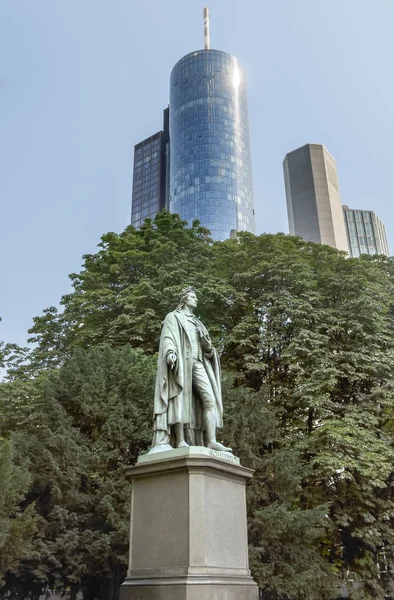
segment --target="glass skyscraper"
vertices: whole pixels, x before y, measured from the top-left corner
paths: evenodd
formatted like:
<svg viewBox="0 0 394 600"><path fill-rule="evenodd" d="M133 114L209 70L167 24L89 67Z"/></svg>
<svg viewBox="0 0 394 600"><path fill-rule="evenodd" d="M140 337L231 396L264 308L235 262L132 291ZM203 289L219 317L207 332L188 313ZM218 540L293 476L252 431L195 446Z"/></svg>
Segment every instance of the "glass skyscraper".
<svg viewBox="0 0 394 600"><path fill-rule="evenodd" d="M362 254L368 254L372 255L377 254L390 255L384 225L378 218L373 211L367 211L351 209L344 204L343 210L349 249L349 255L356 258Z"/></svg>
<svg viewBox="0 0 394 600"><path fill-rule="evenodd" d="M214 241L234 237L239 230L255 231L255 222L247 100L246 80L244 71L236 58L224 52L210 49L209 10L204 8L204 50L195 51L183 57L172 70L170 80L170 105L165 114L165 125L162 131L135 146L132 206L132 224L139 227L147 217L153 218L157 212L165 208L179 215L191 225L194 219L210 230Z"/></svg>
<svg viewBox="0 0 394 600"><path fill-rule="evenodd" d="M190 223L196 218L211 231L214 240L228 239L232 231L246 230L255 232L255 225L252 175L245 74L237 59L229 54L217 50L205 49L187 54L173 68L170 80L170 144L171 148L170 171L170 210Z"/></svg>

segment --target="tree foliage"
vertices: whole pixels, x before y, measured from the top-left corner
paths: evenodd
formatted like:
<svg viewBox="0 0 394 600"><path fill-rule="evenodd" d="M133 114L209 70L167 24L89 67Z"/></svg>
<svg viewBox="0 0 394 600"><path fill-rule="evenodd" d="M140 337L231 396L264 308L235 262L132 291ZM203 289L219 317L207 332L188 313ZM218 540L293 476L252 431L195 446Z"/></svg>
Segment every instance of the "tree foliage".
<svg viewBox="0 0 394 600"><path fill-rule="evenodd" d="M61 298L61 311L51 307L35 320L30 332L35 346L29 353L17 352L7 382L0 385L0 400L6 416L4 432L18 431L17 452L29 457L30 487L25 500L44 522L37 537L37 555L25 560L8 575L8 584L29 580L31 584L90 587L99 598L102 576L124 567L127 541L127 489L121 469L148 446L154 370L161 320L176 305L178 293L185 285L196 285L199 298L198 312L223 355L226 424L222 434L244 462L256 471L248 492L249 526L253 572L267 596L274 600L333 598L344 581L352 598L385 598L394 567L393 442L393 299L394 263L382 257L349 259L334 249L282 234L255 236L245 232L236 240L213 243L197 222L188 230L178 216L163 212L139 230L129 227L122 233L104 235L97 253L85 256L83 271L72 275L73 292Z"/></svg>
<svg viewBox="0 0 394 600"><path fill-rule="evenodd" d="M224 396L227 414L225 433L236 455L240 456L242 464L254 469L254 475L248 489L249 540L251 568L256 579L264 590L266 598L304 598L310 600L323 598L323 591L334 589L337 577L321 553L322 540L330 533L330 523L326 517L328 504L317 504L304 507L302 500L302 484L308 465L304 463L300 455L283 436L276 409L267 400L264 389L257 392L240 386L230 386L228 374L224 382Z"/></svg>
<svg viewBox="0 0 394 600"><path fill-rule="evenodd" d="M16 460L12 440L0 438L0 479L1 483L0 492L0 584L3 583L2 578L19 564L20 560L31 553L33 536L36 531L36 518L33 505L28 505L22 508L21 503L27 493L29 485L29 473L25 465L18 465Z"/></svg>
<svg viewBox="0 0 394 600"><path fill-rule="evenodd" d="M150 427L151 405L155 369L153 360L127 346L114 350L107 346L87 350L77 349L74 354L61 368L34 382L24 385L34 386L28 398L32 402L26 412L35 411L27 418L19 412L14 420L10 414L7 427L14 427L19 433L18 451L21 455L30 457L30 486L24 501L30 505L34 503L39 526L34 542L34 551L28 556L23 556L16 569L9 569L3 594L12 589L13 597L26 597L27 590L37 589L37 593L46 588L63 590L71 586L99 594L107 576L114 571L124 572L127 561L129 502L130 488L123 477L123 467L134 463L138 455L149 443L151 435ZM2 405L12 402L16 408L22 391L15 381L4 385L0 399Z"/></svg>

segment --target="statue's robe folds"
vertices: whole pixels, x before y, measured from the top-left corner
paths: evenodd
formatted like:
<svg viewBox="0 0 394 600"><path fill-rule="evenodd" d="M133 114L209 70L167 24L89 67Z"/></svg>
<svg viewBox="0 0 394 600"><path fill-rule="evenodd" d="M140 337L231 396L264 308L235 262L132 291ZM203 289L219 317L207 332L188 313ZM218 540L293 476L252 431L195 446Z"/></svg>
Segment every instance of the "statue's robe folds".
<svg viewBox="0 0 394 600"><path fill-rule="evenodd" d="M186 429L203 431L203 416L201 400L193 393L192 382L192 372L193 362L191 341L189 337L187 319L183 312L179 310L175 310L167 315L162 325L158 362L154 404L154 432L153 445L169 443L171 435L171 426L177 423L182 423ZM203 363L209 379L215 399L216 409L216 427L223 427L223 410L221 394L221 381L219 357L216 350L212 349L209 355L203 352ZM178 357L173 370L167 363L167 356L170 351L174 351ZM208 333L203 325L203 334Z"/></svg>

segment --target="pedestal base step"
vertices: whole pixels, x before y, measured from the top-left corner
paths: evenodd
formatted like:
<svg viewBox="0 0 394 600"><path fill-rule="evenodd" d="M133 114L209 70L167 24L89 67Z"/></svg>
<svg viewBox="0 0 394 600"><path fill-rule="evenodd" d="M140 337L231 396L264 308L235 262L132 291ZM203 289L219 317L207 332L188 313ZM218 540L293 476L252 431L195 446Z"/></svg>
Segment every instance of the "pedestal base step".
<svg viewBox="0 0 394 600"><path fill-rule="evenodd" d="M154 580L144 580L128 579L122 584L120 592L120 600L258 600L259 595L257 584L250 578L234 579L232 582L230 578L188 577L186 578L166 578Z"/></svg>

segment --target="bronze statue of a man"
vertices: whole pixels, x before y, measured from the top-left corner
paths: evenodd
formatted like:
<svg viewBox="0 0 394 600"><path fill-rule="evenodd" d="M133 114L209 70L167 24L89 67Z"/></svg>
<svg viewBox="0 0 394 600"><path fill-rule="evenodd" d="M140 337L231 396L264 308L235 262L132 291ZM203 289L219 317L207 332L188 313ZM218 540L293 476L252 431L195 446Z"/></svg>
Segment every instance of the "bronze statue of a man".
<svg viewBox="0 0 394 600"><path fill-rule="evenodd" d="M213 347L207 330L202 322L192 313L197 306L197 297L194 287L188 287L182 291L177 309L169 313L162 324L154 405L154 424L153 451L172 448L171 443L177 448L192 445L204 445L204 438L208 448L231 453L231 448L226 447L216 441L216 428L223 425L223 410L221 394L220 364L217 352Z"/></svg>

